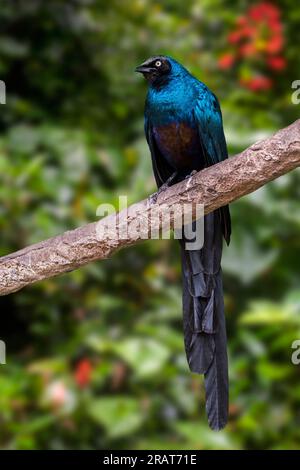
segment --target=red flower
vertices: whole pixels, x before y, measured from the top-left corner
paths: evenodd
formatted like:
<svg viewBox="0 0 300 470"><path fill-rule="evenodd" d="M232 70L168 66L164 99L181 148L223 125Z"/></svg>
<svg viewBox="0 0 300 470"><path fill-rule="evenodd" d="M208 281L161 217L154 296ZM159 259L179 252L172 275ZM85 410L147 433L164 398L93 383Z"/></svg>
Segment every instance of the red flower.
<svg viewBox="0 0 300 470"><path fill-rule="evenodd" d="M266 91L271 89L273 84L272 80L269 78L265 76L256 76L256 77L249 79L245 80L241 80L241 84L250 90L255 92L258 91Z"/></svg>
<svg viewBox="0 0 300 470"><path fill-rule="evenodd" d="M228 41L231 46L231 51L220 57L219 62L220 69L225 70L230 69L235 62L247 61L247 65L254 65L256 71L258 66L264 74L255 76L253 78L240 81L244 86L253 91L269 90L273 84L272 80L267 75L266 70L278 72L286 68L286 61L283 56L284 40L283 26L281 20L281 10L271 1L266 0L249 7L246 13L236 19L236 27L228 36Z"/></svg>
<svg viewBox="0 0 300 470"><path fill-rule="evenodd" d="M247 23L247 24L243 23L240 28L239 28L232 32L228 35L228 39L229 43L233 44L237 44L241 42L242 40L254 37L256 33L256 28L253 26Z"/></svg>
<svg viewBox="0 0 300 470"><path fill-rule="evenodd" d="M236 19L236 24L240 26L242 26L246 25L248 21L246 16L241 16Z"/></svg>
<svg viewBox="0 0 300 470"><path fill-rule="evenodd" d="M283 39L282 35L280 35L276 34L269 40L266 47L266 51L270 54L276 54L280 52L281 52L283 45Z"/></svg>
<svg viewBox="0 0 300 470"><path fill-rule="evenodd" d="M254 44L252 43L248 43L243 45L242 45L239 50L240 53L242 57L249 57L254 56L256 52L256 48Z"/></svg>
<svg viewBox="0 0 300 470"><path fill-rule="evenodd" d="M80 388L83 388L90 384L90 380L91 382L92 365L90 360L86 358L80 360L77 364L75 369L74 376L75 381Z"/></svg>
<svg viewBox="0 0 300 470"><path fill-rule="evenodd" d="M219 67L220 69L225 70L230 69L234 63L235 59L233 54L229 53L226 53L220 57L218 61Z"/></svg>
<svg viewBox="0 0 300 470"><path fill-rule="evenodd" d="M228 36L228 40L230 44L234 44L238 43L241 39L242 38L242 34L240 30L238 30L231 32Z"/></svg>
<svg viewBox="0 0 300 470"><path fill-rule="evenodd" d="M278 53L283 45L282 25L280 19L280 9L271 3L266 2L262 2L250 8L247 13L247 16L242 16L236 19L237 28L228 35L228 40L230 44L235 44L245 48L251 46L254 50L258 44L258 52L263 50L270 53Z"/></svg>
<svg viewBox="0 0 300 470"><path fill-rule="evenodd" d="M267 62L269 66L272 70L279 71L281 71L285 69L287 65L286 59L284 57L278 56L276 57L270 57Z"/></svg>
<svg viewBox="0 0 300 470"><path fill-rule="evenodd" d="M249 9L249 15L254 21L269 20L273 21L277 21L279 20L281 15L280 11L277 6L269 2L262 2L256 5L255 5Z"/></svg>

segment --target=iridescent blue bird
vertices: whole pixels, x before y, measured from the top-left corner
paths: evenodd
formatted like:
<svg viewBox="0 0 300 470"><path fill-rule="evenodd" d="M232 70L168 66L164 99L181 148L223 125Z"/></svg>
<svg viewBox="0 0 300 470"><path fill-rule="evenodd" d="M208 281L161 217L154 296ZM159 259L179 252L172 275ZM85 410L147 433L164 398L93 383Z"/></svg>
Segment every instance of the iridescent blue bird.
<svg viewBox="0 0 300 470"><path fill-rule="evenodd" d="M194 171L198 171L228 158L227 148L223 130L222 117L218 100L208 87L193 76L180 64L169 56L154 56L136 68L136 72L141 72L148 82L149 87L145 105L145 131L148 144L150 148L155 179L160 192L168 186L185 178ZM185 346L188 363L192 372L204 374L206 394L206 410L210 427L216 430L222 429L226 425L228 418L228 371L227 346L221 268L222 244L222 235L229 245L231 230L229 207L225 206L204 217L204 243L202 248L197 250L186 250L185 240L181 240L183 291L183 322Z"/></svg>

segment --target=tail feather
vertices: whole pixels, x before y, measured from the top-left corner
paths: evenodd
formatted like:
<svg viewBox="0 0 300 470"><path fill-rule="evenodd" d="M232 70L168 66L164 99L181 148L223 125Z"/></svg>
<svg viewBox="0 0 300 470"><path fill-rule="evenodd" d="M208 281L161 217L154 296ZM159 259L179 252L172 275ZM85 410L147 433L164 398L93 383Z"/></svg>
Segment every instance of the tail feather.
<svg viewBox="0 0 300 470"><path fill-rule="evenodd" d="M210 427L216 430L223 428L226 424L228 417L228 372L226 342L226 331L223 298L222 278L220 265L222 252L222 229L220 219L217 212L206 215L204 221L204 244L202 249L193 251L184 249L184 239L181 244L182 248L183 294L183 321L185 346L188 363L192 372L204 374L205 378L206 400L206 410Z"/></svg>
<svg viewBox="0 0 300 470"><path fill-rule="evenodd" d="M221 272L218 276L215 297L215 313L216 317L214 338L215 348L215 353L211 363L204 375L205 379L206 399L206 411L210 427L215 430L219 430L225 427L228 420L228 374L227 343L224 310L222 288Z"/></svg>

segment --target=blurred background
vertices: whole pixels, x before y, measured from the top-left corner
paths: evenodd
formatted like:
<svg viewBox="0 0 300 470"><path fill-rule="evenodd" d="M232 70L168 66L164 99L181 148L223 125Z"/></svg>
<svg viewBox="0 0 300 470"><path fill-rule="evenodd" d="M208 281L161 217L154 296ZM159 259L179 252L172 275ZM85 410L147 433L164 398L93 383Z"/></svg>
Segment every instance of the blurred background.
<svg viewBox="0 0 300 470"><path fill-rule="evenodd" d="M300 172L294 171L231 205L233 232L231 246L224 249L223 269L230 362L230 421L226 429L218 433L210 431L205 419L203 378L189 372L184 353L181 323L181 286L178 242L165 240L149 241L118 253L109 260L94 263L72 273L42 282L0 299L1 317L0 338L7 343L7 365L0 365L0 446L6 449L300 449L300 366L291 364L292 342L300 337ZM116 0L20 1L1 1L0 18L0 79L5 81L7 89L6 105L0 105L0 201L1 255L94 220L97 206L102 202L117 204L119 194L127 194L130 203L143 199L155 189L149 154L143 132L143 112L146 84L140 75L134 73L134 67L151 55L169 54L181 62L216 93L221 102L230 155L299 118L300 105L292 105L292 81L300 79L299 54L300 6L293 0L254 3L243 0L166 0L159 2L144 0L121 1Z"/></svg>

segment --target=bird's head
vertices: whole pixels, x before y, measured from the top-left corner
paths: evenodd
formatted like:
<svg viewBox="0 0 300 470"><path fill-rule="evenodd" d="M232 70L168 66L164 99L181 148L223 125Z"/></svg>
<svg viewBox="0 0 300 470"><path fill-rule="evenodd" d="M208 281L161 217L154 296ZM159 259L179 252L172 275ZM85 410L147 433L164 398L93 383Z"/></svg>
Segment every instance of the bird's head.
<svg viewBox="0 0 300 470"><path fill-rule="evenodd" d="M148 59L136 68L135 71L143 74L146 79L150 85L161 85L168 82L170 78L177 76L181 71L185 70L180 64L173 59L169 57L160 55L161 56L155 56Z"/></svg>

